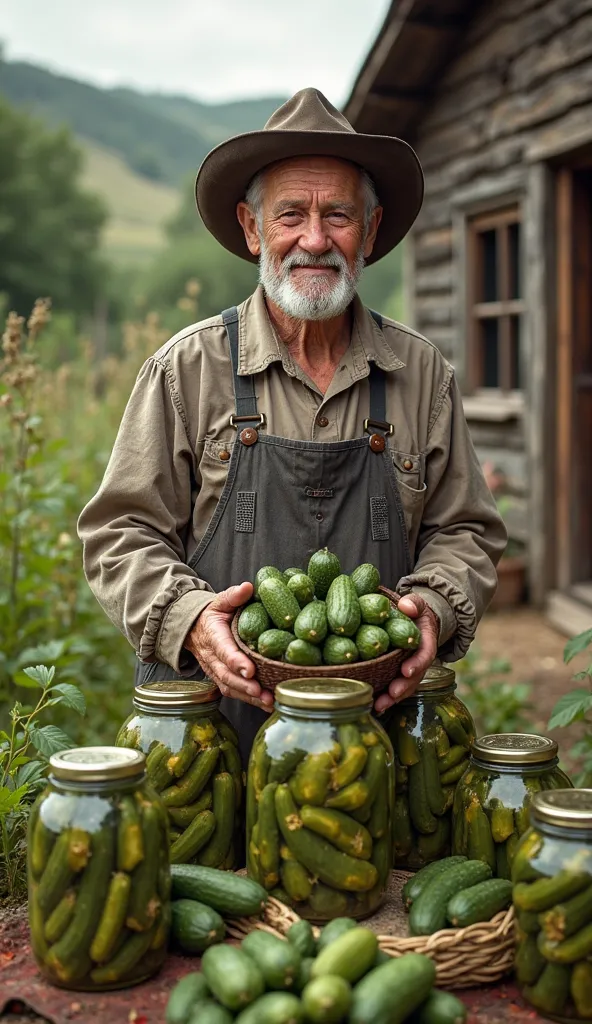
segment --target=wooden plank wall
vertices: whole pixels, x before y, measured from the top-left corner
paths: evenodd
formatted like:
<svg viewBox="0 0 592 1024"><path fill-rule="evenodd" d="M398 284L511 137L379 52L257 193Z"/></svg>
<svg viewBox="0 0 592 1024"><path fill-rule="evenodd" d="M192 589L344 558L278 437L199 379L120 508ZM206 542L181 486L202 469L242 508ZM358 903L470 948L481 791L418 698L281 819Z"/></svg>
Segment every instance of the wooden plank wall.
<svg viewBox="0 0 592 1024"><path fill-rule="evenodd" d="M522 197L524 217L537 205L528 202L529 158L539 139L561 137L562 127L578 117L592 116L592 0L496 0L478 15L468 30L458 54L437 85L437 97L424 114L414 140L426 177L426 200L414 233L412 293L413 326L436 344L462 375L465 359L463 288L458 274L462 264L462 218L458 211L478 205L479 197L490 197L495 193ZM480 458L505 467L516 496L509 530L518 540L529 538L528 491L534 475L543 473L540 465L529 466L524 445L530 425L519 419L483 423L471 417L471 429ZM533 226L524 224L523 238ZM537 558L543 557L540 543Z"/></svg>

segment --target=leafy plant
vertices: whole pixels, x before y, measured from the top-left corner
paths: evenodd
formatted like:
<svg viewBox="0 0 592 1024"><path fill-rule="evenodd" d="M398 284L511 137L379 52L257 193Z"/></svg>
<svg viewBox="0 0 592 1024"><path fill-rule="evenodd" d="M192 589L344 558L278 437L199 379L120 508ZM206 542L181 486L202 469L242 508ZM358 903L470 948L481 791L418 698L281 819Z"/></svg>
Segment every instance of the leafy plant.
<svg viewBox="0 0 592 1024"><path fill-rule="evenodd" d="M585 725L585 734L570 750L571 756L579 760L582 767L581 771L575 778L576 785L587 787L592 785L592 719L590 715L592 708L592 657L587 667L573 676L574 680L588 682L586 687L576 688L563 695L554 706L548 725L549 729L562 728L580 722ZM582 653L592 646L592 628L570 639L564 647L564 663L569 664L575 656Z"/></svg>
<svg viewBox="0 0 592 1024"><path fill-rule="evenodd" d="M461 696L467 705L475 721L477 735L505 732L527 732L531 730L529 716L532 706L529 699L531 692L530 684L509 682L506 677L511 673L511 665L507 660L495 658L486 663L481 662L478 651L472 647L464 658L454 665Z"/></svg>
<svg viewBox="0 0 592 1024"><path fill-rule="evenodd" d="M55 666L36 665L18 673L17 685L29 690L41 690L35 703L27 704L17 701L11 710L9 731L0 731L0 895L18 896L26 887L26 828L31 805L44 783L48 761L51 755L74 745L71 737L55 724L39 724L44 712L59 705L83 715L87 709L85 699L80 689L72 683L55 681Z"/></svg>

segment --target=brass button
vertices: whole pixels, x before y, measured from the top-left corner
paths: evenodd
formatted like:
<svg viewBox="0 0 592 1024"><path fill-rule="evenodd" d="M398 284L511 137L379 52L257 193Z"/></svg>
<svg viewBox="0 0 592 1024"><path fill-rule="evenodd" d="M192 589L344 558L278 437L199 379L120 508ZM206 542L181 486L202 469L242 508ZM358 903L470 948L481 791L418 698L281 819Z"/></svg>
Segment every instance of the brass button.
<svg viewBox="0 0 592 1024"><path fill-rule="evenodd" d="M384 436L375 433L370 436L369 440L369 444L371 448L374 452L380 453L384 451L386 444Z"/></svg>
<svg viewBox="0 0 592 1024"><path fill-rule="evenodd" d="M219 453L219 459L222 461L228 461L230 458L230 453L226 450L221 450Z"/></svg>
<svg viewBox="0 0 592 1024"><path fill-rule="evenodd" d="M250 428L244 428L240 434L240 439L245 446L250 446L257 442L258 438L258 433L256 429Z"/></svg>
<svg viewBox="0 0 592 1024"><path fill-rule="evenodd" d="M413 467L413 462L409 459L405 459L403 463L403 468L408 471L409 471L414 468Z"/></svg>
<svg viewBox="0 0 592 1024"><path fill-rule="evenodd" d="M317 421L318 426L322 427L326 427L329 425L329 421L327 417L323 416L318 416Z"/></svg>

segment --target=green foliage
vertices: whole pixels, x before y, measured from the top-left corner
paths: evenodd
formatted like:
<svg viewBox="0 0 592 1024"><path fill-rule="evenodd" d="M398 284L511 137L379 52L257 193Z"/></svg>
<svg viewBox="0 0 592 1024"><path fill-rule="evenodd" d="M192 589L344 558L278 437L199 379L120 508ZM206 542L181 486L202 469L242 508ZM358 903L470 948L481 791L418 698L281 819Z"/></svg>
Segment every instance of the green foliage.
<svg viewBox="0 0 592 1024"><path fill-rule="evenodd" d="M577 759L581 765L581 770L574 780L577 786L592 787L592 720L590 716L592 709L592 659L586 668L575 674L573 678L578 681L587 680L587 687L574 689L563 695L554 706L548 725L550 729L566 727L576 723L583 723L585 731L583 736L570 750L571 756ZM567 665L574 657L592 647L592 628L568 640L564 648L564 661Z"/></svg>
<svg viewBox="0 0 592 1024"><path fill-rule="evenodd" d="M0 277L0 292L5 292L12 308L29 309L38 295L51 295L56 306L77 311L90 309L97 295L103 272L98 256L99 236L106 214L99 199L80 190L81 156L66 129L48 132L23 113L14 111L0 100Z"/></svg>
<svg viewBox="0 0 592 1024"><path fill-rule="evenodd" d="M75 745L70 737L53 723L41 724L49 708L61 708L84 715L86 711L86 702L80 689L72 683L55 682L55 666L38 665L25 667L18 675L19 686L29 691L38 690L32 703L15 702L9 714L10 724L8 731L0 731L0 897L22 895L26 888L26 832L28 818L32 803L44 785L48 760L51 755Z"/></svg>
<svg viewBox="0 0 592 1024"><path fill-rule="evenodd" d="M482 662L476 649L472 646L466 656L454 665L461 698L467 705L475 721L478 736L492 733L515 732L528 732L532 730L528 715L532 708L530 701L531 689L530 684L510 682L507 678L511 672L511 665L507 660L495 658L486 663Z"/></svg>

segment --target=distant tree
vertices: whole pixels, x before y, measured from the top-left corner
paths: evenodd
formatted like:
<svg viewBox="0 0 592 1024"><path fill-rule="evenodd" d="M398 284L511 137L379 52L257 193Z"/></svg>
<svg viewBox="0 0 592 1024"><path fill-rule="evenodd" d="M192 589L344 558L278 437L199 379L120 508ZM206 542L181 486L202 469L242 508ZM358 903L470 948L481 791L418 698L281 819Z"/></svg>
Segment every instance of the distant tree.
<svg viewBox="0 0 592 1024"><path fill-rule="evenodd" d="M181 192L181 199L177 208L166 224L166 232L168 237L172 242L184 237L195 237L205 230L197 212L195 196L195 175L191 175L184 181Z"/></svg>
<svg viewBox="0 0 592 1024"><path fill-rule="evenodd" d="M104 271L99 255L99 235L107 214L99 198L84 191L80 185L82 157L67 130L47 131L31 118L0 101L0 292L5 293L10 307L27 314L38 296L51 296L54 307L88 312L100 290Z"/></svg>

